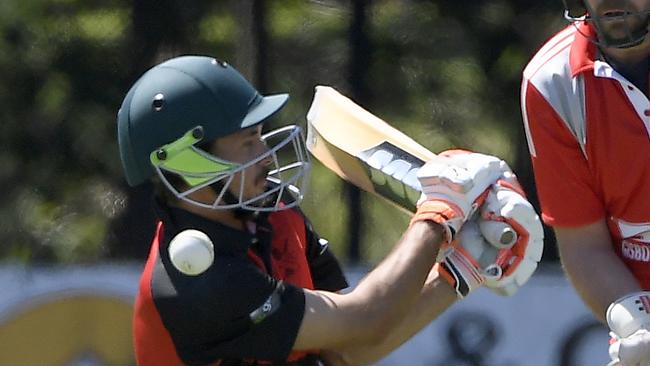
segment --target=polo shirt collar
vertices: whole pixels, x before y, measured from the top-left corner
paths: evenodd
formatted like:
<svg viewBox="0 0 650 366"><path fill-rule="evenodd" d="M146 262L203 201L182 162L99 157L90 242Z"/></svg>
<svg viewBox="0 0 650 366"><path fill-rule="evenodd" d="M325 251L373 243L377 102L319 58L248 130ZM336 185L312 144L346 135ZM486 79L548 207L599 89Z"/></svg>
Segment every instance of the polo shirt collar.
<svg viewBox="0 0 650 366"><path fill-rule="evenodd" d="M589 39L597 36L592 26L582 21L581 24L577 25L577 32L575 33L575 37L571 45L569 60L572 77L574 77L581 73L594 69L594 65L597 60L599 49Z"/></svg>

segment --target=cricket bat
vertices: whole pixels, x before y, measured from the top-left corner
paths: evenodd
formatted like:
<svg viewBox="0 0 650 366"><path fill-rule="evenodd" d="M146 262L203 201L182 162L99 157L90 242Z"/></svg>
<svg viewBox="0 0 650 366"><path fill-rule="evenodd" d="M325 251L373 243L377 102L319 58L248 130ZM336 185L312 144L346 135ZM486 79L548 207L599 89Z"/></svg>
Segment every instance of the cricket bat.
<svg viewBox="0 0 650 366"><path fill-rule="evenodd" d="M325 86L316 86L314 98L307 115L307 148L321 163L345 180L365 191L384 199L404 211L411 214L415 211L416 203L421 193L421 188L416 176L417 170L427 161L435 157L433 153L403 133L363 108L331 87Z"/></svg>
<svg viewBox="0 0 650 366"><path fill-rule="evenodd" d="M417 201L421 194L421 187L417 177L417 171L425 162L435 158L434 154L414 140L329 86L316 86L313 101L307 115L307 150L326 167L345 180L365 191L380 197L405 212L411 214L415 212ZM506 246L513 244L516 240L516 233L507 225L490 221L482 232L488 241Z"/></svg>

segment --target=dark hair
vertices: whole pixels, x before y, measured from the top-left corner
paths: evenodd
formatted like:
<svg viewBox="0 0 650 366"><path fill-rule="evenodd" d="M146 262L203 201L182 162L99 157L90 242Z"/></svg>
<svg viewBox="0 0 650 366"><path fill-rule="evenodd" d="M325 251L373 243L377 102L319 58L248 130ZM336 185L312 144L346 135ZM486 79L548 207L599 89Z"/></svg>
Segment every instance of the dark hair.
<svg viewBox="0 0 650 366"><path fill-rule="evenodd" d="M154 197L164 203L169 204L175 203L179 201L179 199L167 186L156 173L151 179L153 186ZM175 187L182 187L183 183L181 177L174 174L164 173L165 177L170 184Z"/></svg>

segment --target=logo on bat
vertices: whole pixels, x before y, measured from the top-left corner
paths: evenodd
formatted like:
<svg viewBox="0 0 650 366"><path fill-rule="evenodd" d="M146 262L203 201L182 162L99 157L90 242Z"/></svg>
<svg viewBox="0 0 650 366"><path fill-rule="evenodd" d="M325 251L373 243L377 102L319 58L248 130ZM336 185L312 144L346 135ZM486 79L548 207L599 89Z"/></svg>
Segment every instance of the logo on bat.
<svg viewBox="0 0 650 366"><path fill-rule="evenodd" d="M367 164L369 176L378 194L389 198L401 206L414 211L416 202L420 196L421 187L416 175L418 170L424 163L422 160L394 145L388 142L384 142L374 147L363 151L356 156L361 160Z"/></svg>

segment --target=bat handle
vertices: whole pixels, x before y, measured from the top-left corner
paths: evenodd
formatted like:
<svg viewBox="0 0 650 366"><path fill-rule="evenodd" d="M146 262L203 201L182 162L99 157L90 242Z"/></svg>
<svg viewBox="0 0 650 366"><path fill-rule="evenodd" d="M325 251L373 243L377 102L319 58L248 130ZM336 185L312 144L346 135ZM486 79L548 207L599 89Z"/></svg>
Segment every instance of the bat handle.
<svg viewBox="0 0 650 366"><path fill-rule="evenodd" d="M518 238L516 231L511 226L504 222L499 221L487 220L479 218L478 222L481 233L488 242L497 248L502 249L506 249L512 247L516 242Z"/></svg>

